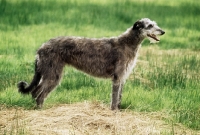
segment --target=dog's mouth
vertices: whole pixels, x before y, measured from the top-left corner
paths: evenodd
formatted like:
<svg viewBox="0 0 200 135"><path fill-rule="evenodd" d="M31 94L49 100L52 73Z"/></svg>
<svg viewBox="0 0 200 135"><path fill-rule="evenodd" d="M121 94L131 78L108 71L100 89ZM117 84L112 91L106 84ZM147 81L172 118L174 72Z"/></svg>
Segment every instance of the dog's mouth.
<svg viewBox="0 0 200 135"><path fill-rule="evenodd" d="M151 34L147 34L147 36L155 40L156 41L160 41L159 37L155 36L157 35Z"/></svg>

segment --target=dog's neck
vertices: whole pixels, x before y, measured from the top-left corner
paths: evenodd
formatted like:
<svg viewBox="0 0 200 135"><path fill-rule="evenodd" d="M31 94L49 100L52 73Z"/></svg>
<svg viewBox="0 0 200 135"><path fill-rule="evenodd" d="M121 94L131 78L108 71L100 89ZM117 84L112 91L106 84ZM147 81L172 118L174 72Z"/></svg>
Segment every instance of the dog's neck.
<svg viewBox="0 0 200 135"><path fill-rule="evenodd" d="M139 31L134 30L131 28L130 27L127 31L118 37L118 45L127 50L126 52L127 58L127 59L132 60L136 58L138 51L141 46L141 44L145 37L143 37Z"/></svg>
<svg viewBox="0 0 200 135"><path fill-rule="evenodd" d="M131 28L129 28L126 32L119 36L119 44L122 44L130 47L131 48L135 49L138 48L144 39L144 37L140 35L140 32L136 30L134 30Z"/></svg>

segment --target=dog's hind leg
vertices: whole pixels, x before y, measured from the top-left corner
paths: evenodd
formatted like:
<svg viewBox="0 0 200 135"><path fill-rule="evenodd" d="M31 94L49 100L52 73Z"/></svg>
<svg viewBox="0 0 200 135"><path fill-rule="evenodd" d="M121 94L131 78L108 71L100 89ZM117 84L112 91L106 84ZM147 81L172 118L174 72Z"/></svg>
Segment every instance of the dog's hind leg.
<svg viewBox="0 0 200 135"><path fill-rule="evenodd" d="M58 66L54 66L54 69L50 68L46 70L44 76L43 74L42 79L40 83L35 90L31 93L33 98L35 98L37 104L37 108L42 108L44 101L44 100L53 89L58 85L61 78L64 65L59 65L59 68Z"/></svg>
<svg viewBox="0 0 200 135"><path fill-rule="evenodd" d="M54 81L52 80L48 81L50 80L45 80L41 83L44 85L39 86L39 90L37 90L41 92L37 94L39 95L36 97L36 101L37 107L38 109L42 108L44 101L44 100L51 91L56 87L59 82L59 80L56 81L55 79Z"/></svg>
<svg viewBox="0 0 200 135"><path fill-rule="evenodd" d="M32 97L35 98L37 106L36 108L40 109L41 108L42 108L44 101L44 100L53 89L59 84L60 78L59 76L59 78L49 79L49 78L42 80L42 81L35 90L35 91L32 92Z"/></svg>

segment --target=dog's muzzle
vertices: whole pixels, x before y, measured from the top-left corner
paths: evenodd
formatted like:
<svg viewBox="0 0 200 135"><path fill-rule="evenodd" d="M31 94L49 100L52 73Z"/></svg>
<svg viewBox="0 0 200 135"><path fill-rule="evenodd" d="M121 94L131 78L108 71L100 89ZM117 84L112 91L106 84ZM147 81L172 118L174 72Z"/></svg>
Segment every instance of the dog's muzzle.
<svg viewBox="0 0 200 135"><path fill-rule="evenodd" d="M161 35L164 35L165 33L165 31L161 30Z"/></svg>

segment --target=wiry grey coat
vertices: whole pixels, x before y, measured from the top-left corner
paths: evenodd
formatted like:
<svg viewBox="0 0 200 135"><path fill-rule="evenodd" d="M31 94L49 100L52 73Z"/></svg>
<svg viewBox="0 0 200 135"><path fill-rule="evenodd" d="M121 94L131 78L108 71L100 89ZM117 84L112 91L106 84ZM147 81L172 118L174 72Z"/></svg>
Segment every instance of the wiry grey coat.
<svg viewBox="0 0 200 135"><path fill-rule="evenodd" d="M33 80L29 86L25 86L28 84L25 82L19 82L18 86L20 93L31 93L33 98L35 98L37 103L37 107L41 108L46 97L58 84L61 78L63 69L66 64L74 67L84 72L96 77L111 78L113 82L112 91L112 95L111 108L112 110L120 108L121 99L121 95L122 89L126 79L131 72L136 62L137 54L139 48L141 43L146 36L142 33L144 33L141 29L145 29L145 25L144 21L140 20L135 23L133 27L129 28L126 32L121 35L117 37L96 39L76 37L59 37L51 39L47 42L42 45L37 52L37 56L35 66L35 74Z"/></svg>

